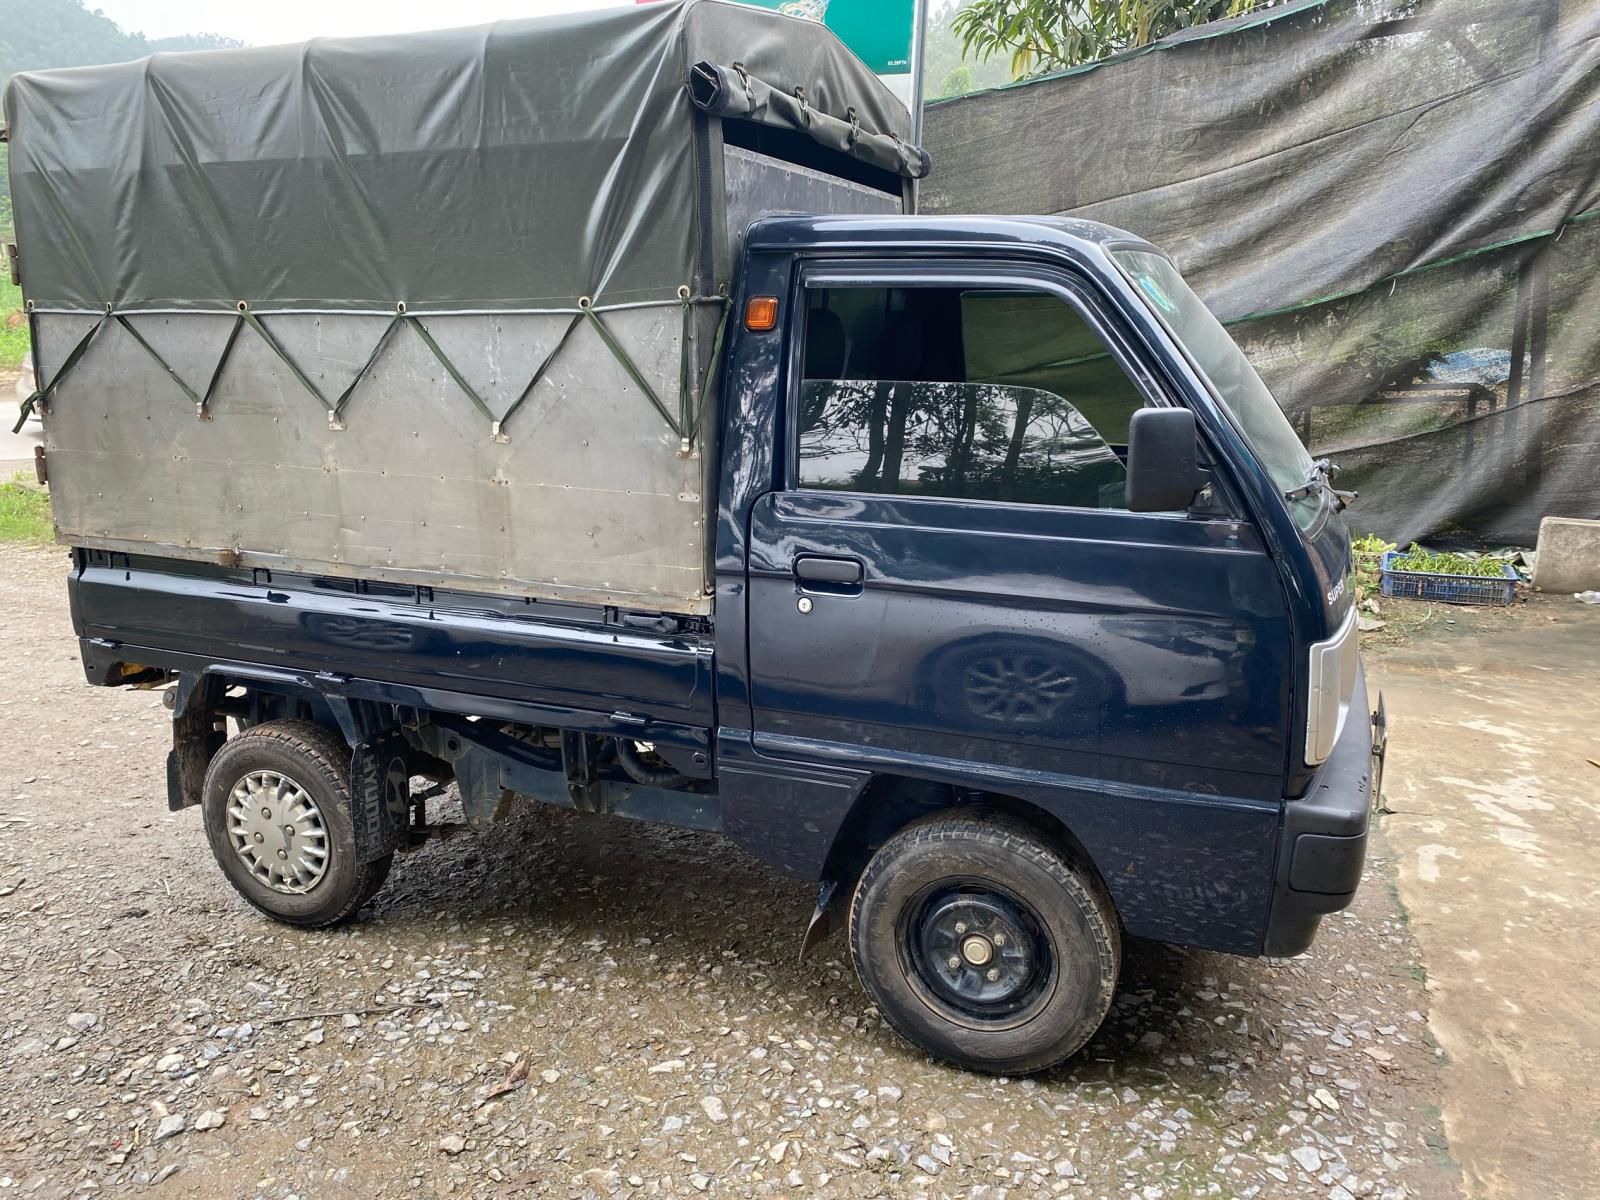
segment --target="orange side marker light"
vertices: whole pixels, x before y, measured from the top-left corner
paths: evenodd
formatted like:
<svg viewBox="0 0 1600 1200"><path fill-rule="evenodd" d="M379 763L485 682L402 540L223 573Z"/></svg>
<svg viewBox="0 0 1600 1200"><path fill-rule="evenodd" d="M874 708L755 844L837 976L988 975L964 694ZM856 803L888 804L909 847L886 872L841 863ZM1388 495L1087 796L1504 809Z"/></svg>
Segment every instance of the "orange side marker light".
<svg viewBox="0 0 1600 1200"><path fill-rule="evenodd" d="M778 299L774 296L757 296L748 299L744 321L746 329L753 332L766 332L776 328L778 315Z"/></svg>

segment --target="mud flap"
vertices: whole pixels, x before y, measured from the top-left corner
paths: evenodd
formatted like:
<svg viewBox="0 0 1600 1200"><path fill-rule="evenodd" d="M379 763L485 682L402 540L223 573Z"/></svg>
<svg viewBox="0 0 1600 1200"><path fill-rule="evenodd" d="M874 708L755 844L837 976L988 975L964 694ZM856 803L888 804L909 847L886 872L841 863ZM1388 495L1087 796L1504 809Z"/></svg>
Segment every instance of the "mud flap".
<svg viewBox="0 0 1600 1200"><path fill-rule="evenodd" d="M218 691L209 680L201 680L172 720L173 746L166 756L167 798L169 810L176 811L202 803L204 779L211 761L226 739L226 732L215 727L219 721L212 707Z"/></svg>
<svg viewBox="0 0 1600 1200"><path fill-rule="evenodd" d="M351 770L352 821L357 862L372 862L397 850L405 843L409 818L411 748L400 730L391 730L366 739L353 752Z"/></svg>
<svg viewBox="0 0 1600 1200"><path fill-rule="evenodd" d="M836 880L824 879L820 884L815 908L802 942L799 958L803 962L809 952L845 924L846 903L850 894L850 889L841 887Z"/></svg>

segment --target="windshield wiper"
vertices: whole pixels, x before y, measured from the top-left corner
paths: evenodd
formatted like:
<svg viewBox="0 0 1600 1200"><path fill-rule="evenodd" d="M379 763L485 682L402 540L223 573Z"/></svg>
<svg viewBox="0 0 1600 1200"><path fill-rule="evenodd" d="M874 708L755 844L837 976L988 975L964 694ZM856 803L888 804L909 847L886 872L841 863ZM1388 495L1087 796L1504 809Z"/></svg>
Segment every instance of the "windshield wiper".
<svg viewBox="0 0 1600 1200"><path fill-rule="evenodd" d="M1341 511L1358 497L1358 493L1351 491L1342 491L1332 486L1332 480L1341 468L1326 457L1313 461L1308 477L1304 483L1283 493L1286 499L1293 500L1324 489L1335 499L1336 511Z"/></svg>

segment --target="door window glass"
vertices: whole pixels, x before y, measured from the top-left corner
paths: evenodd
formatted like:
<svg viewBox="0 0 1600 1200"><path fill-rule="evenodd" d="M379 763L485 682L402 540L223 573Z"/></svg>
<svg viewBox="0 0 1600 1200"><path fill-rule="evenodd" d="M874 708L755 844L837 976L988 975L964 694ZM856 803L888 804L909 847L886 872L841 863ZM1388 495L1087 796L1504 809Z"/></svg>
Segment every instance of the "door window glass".
<svg viewBox="0 0 1600 1200"><path fill-rule="evenodd" d="M1096 335L1068 305L1052 294L951 288L826 288L808 292L799 421L799 479L805 487L1100 508L1122 508L1128 423L1144 400Z"/></svg>

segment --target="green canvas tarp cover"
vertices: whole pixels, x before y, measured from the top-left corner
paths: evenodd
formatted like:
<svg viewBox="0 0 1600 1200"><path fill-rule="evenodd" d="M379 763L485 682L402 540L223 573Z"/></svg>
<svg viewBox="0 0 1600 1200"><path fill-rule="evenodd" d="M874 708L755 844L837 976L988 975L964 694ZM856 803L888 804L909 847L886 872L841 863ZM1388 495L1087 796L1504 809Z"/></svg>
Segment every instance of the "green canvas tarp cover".
<svg viewBox="0 0 1600 1200"><path fill-rule="evenodd" d="M1163 247L1232 332L1313 450L1345 467L1338 484L1362 492L1349 515L1354 527L1399 540L1430 537L1466 542L1532 544L1542 515L1600 518L1600 0L1296 0L1229 21L1197 27L1110 61L930 106L924 135L937 169L921 192L924 211L1071 215L1123 227Z"/></svg>
<svg viewBox="0 0 1600 1200"><path fill-rule="evenodd" d="M15 76L5 94L11 179L26 296L39 309L231 308L235 303L345 309L514 308L672 299L681 285L705 291L727 267L724 246L700 246L689 73L698 62L734 67L786 97L799 88L818 119L856 124L861 156L891 157L909 127L904 108L832 34L816 23L716 0L691 0L423 33L213 52L163 54L138 62Z"/></svg>
<svg viewBox="0 0 1600 1200"><path fill-rule="evenodd" d="M20 267L41 390L23 408L43 411L57 539L76 546L257 568L688 613L710 610L707 498L714 496L717 355L727 325L736 246L748 222L771 211L896 212L927 158L905 143L909 117L894 96L821 24L719 0L689 0L411 35L152 57L144 62L16 76L5 96Z"/></svg>

